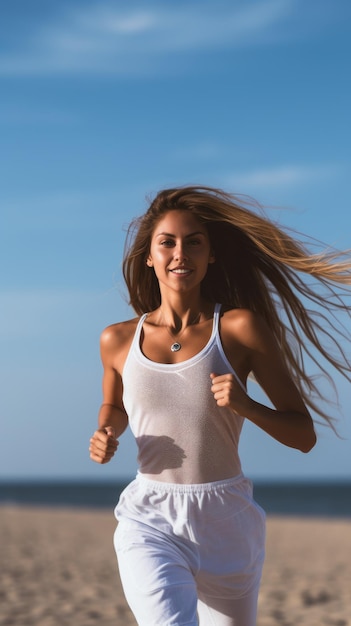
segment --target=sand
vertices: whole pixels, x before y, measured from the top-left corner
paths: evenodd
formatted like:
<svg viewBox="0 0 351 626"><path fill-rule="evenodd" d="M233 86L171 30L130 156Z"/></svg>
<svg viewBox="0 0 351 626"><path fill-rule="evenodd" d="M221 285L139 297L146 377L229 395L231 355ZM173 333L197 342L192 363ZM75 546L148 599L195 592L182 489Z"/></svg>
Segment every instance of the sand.
<svg viewBox="0 0 351 626"><path fill-rule="evenodd" d="M9 626L135 626L135 622L124 600L111 539L116 524L112 512L107 511L1 506L0 511L1 562L0 608L0 625ZM351 626L351 520L309 519L286 517L267 517L267 556L260 596L258 626L325 626Z"/></svg>

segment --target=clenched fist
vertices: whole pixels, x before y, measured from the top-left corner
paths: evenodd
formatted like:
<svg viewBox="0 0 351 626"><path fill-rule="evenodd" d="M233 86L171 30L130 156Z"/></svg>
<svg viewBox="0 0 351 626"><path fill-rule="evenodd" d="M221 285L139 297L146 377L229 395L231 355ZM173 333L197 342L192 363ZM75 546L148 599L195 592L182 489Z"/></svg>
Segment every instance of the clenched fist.
<svg viewBox="0 0 351 626"><path fill-rule="evenodd" d="M235 376L231 373L220 375L212 373L211 378L212 383L211 390L218 406L231 408L236 414L244 416L250 402L250 399L240 384Z"/></svg>
<svg viewBox="0 0 351 626"><path fill-rule="evenodd" d="M103 428L96 430L90 440L89 450L91 459L96 462L102 464L109 462L116 452L119 442L116 440L115 431L113 427L108 426Z"/></svg>

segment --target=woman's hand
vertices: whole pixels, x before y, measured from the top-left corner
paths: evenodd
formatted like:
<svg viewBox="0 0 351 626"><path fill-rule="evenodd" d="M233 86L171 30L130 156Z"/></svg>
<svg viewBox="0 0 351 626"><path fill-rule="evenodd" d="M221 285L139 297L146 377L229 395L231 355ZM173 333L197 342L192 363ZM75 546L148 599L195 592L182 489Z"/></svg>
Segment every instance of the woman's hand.
<svg viewBox="0 0 351 626"><path fill-rule="evenodd" d="M231 408L233 411L239 415L245 416L245 410L249 407L250 399L238 382L234 375L230 373L221 375L213 373L210 375L212 383L211 390L218 406Z"/></svg>
<svg viewBox="0 0 351 626"><path fill-rule="evenodd" d="M101 428L95 431L95 432L90 440L89 453L90 451L90 458L97 463L102 464L109 462L116 452L119 443L116 439L114 427L108 426L107 427Z"/></svg>

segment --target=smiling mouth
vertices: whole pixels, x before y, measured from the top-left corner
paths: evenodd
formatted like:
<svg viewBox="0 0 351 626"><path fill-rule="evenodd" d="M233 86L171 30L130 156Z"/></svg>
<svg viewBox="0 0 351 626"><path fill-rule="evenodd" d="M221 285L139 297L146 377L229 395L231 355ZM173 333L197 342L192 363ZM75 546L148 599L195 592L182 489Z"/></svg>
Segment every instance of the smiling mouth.
<svg viewBox="0 0 351 626"><path fill-rule="evenodd" d="M182 268L177 268L169 270L171 273L178 275L184 275L188 274L193 270Z"/></svg>

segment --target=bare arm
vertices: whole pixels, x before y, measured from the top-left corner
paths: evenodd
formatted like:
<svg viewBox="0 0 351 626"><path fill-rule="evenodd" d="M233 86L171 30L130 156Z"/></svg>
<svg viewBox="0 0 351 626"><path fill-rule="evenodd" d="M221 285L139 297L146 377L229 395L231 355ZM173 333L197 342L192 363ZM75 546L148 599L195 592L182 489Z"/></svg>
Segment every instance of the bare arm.
<svg viewBox="0 0 351 626"><path fill-rule="evenodd" d="M312 419L302 399L300 394L289 373L281 355L280 349L270 331L262 320L250 312L245 312L240 327L241 339L248 351L250 367L260 385L265 392L275 408L270 408L251 399L242 389L232 374L227 374L220 376L212 374L212 391L219 406L230 406L234 412L245 417L280 442L288 446L307 452L315 445L316 437Z"/></svg>
<svg viewBox="0 0 351 626"><path fill-rule="evenodd" d="M105 329L101 337L101 357L104 370L103 379L103 402L99 410L98 423L98 428L95 432L90 440L90 458L94 461L101 464L107 463L114 455L119 444L118 439L128 425L128 418L123 406L122 397L122 391L123 389L121 376L115 368L115 357L118 347L116 339L116 334L110 329Z"/></svg>

